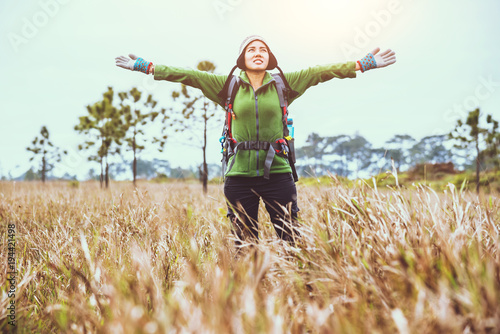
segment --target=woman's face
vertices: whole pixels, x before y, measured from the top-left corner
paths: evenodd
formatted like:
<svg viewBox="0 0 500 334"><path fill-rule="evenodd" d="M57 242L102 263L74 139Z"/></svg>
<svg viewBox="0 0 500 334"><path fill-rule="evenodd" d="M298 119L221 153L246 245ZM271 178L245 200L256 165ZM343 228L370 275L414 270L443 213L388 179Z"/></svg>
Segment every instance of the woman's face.
<svg viewBox="0 0 500 334"><path fill-rule="evenodd" d="M245 64L247 71L264 71L267 69L269 62L269 54L267 46L262 42L257 40L252 42L246 47L245 54Z"/></svg>

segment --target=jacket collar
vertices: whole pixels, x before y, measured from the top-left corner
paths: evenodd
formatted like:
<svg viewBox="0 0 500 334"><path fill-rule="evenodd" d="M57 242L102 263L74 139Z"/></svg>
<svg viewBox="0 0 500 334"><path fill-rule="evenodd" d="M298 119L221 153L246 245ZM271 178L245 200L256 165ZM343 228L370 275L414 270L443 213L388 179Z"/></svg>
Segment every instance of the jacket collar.
<svg viewBox="0 0 500 334"><path fill-rule="evenodd" d="M263 81L263 86L274 80L274 79L271 74L267 71L266 72ZM249 78L248 77L246 71L242 70L240 73L240 77L245 83L250 84Z"/></svg>

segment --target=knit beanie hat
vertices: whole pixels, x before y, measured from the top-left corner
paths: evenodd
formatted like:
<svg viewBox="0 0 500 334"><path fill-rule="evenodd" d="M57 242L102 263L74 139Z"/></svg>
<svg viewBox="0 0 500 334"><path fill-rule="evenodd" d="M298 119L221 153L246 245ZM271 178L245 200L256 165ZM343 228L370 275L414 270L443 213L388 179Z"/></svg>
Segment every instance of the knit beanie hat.
<svg viewBox="0 0 500 334"><path fill-rule="evenodd" d="M239 52L239 56L237 59L237 65L240 69L245 70L246 70L244 53L245 53L246 47L251 43L256 40L263 42L266 46L268 50L269 56L269 63L267 68L265 69L270 70L274 69L277 65L277 61L275 56L274 55L271 51L268 44L264 39L263 37L256 35L252 35L245 38L240 47Z"/></svg>

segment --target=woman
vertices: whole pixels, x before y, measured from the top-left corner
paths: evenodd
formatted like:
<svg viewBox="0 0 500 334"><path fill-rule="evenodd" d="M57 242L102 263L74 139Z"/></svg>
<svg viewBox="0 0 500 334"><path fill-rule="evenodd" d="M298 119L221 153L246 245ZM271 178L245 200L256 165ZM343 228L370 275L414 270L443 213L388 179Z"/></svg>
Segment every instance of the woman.
<svg viewBox="0 0 500 334"><path fill-rule="evenodd" d="M238 151L229 160L229 168L225 173L224 193L228 203L228 212L237 240L258 239L258 208L261 197L277 233L280 238L293 244L294 236L293 225L297 218L297 194L290 165L285 157L278 155L272 156L272 164L266 168L266 151L258 147ZM265 142L274 143L283 137L283 128L282 111L274 78L267 71L278 67L277 59L271 51L268 44L262 37L254 35L246 38L240 47L236 66L242 70L239 76L240 84L232 107L235 116L231 121L231 132L235 142ZM310 87L333 78L354 78L358 70L364 71L393 64L396 60L394 51L388 50L379 54L380 49L377 48L359 61L318 66L295 72L283 74L289 88L295 93L287 99L289 104L299 97ZM155 80L165 80L182 83L200 89L206 97L224 107L224 102L219 97L228 77L190 69L184 69L161 65L156 65L130 54L130 58L122 56L116 58L116 66L153 75Z"/></svg>

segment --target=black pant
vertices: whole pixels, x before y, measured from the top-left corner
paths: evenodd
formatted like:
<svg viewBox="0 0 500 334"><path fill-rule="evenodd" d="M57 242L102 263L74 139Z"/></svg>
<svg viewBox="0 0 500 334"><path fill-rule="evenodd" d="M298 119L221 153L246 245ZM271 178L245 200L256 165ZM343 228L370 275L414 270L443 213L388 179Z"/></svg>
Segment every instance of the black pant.
<svg viewBox="0 0 500 334"><path fill-rule="evenodd" d="M288 173L283 174L270 174L270 179L264 179L264 177L248 177L230 176L226 178L224 186L224 193L227 199L228 205L228 212L227 216L231 219L233 232L240 241L249 238L256 240L258 239L258 212L260 197L264 200L265 205L277 234L280 238L293 244L294 235L298 235L293 228L297 218L297 213L299 209L297 205L297 193L293 177Z"/></svg>

